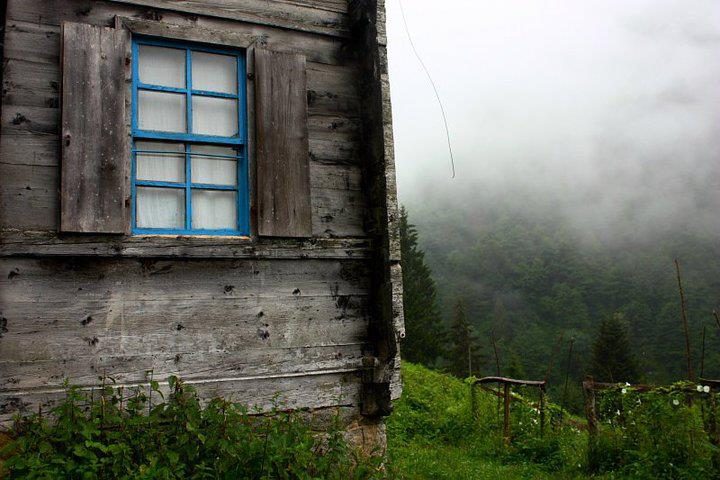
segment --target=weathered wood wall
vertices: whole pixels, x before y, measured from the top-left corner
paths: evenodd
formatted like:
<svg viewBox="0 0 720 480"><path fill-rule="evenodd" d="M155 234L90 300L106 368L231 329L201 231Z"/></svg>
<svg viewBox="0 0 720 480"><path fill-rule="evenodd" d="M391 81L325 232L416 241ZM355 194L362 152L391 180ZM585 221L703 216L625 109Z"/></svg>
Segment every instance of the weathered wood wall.
<svg viewBox="0 0 720 480"><path fill-rule="evenodd" d="M393 232L376 224L394 213L394 171L366 148L391 148L389 111L362 106L361 97L370 89L379 103L387 94L376 77L371 79L366 41L355 38L347 0L248 0L205 2L150 0L8 0L0 136L0 422L22 408L29 409L58 397L64 377L80 385L94 385L104 373L127 385L145 384L148 369L158 379L174 373L195 384L204 395L222 395L268 407L275 392L292 406L317 407L336 405L358 406L363 400L363 356L376 355L379 343L369 332L380 331L394 344L401 311L380 312L372 304L397 298L398 278L390 279L382 265L381 284L375 284L377 263L395 262L397 254L385 252ZM64 20L113 27L118 16L253 36L277 51L297 52L306 56L312 223L312 238L303 240L233 239L58 235L60 154L60 26ZM376 49L384 43L383 6L363 1L371 10ZM394 396L399 393L399 378L391 377ZM391 184L374 185L388 175L393 177ZM385 331L368 325L387 325ZM374 122L382 128L367 128Z"/></svg>

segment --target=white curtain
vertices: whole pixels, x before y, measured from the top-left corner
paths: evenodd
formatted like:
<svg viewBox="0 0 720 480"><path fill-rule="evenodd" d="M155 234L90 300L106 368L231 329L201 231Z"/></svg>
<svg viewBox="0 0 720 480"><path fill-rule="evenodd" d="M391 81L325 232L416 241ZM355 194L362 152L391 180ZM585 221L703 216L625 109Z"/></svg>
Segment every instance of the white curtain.
<svg viewBox="0 0 720 480"><path fill-rule="evenodd" d="M234 99L207 97L194 95L192 98L192 124L193 133L200 134L230 137L238 135L238 118L237 107L238 101Z"/></svg>
<svg viewBox="0 0 720 480"><path fill-rule="evenodd" d="M182 49L169 48L144 45L139 45L139 80L143 83L162 86L180 88L185 88L185 63L186 51Z"/></svg>
<svg viewBox="0 0 720 480"><path fill-rule="evenodd" d="M146 187L137 187L136 195L137 204L136 208L137 224L137 228L157 228L180 229L184 228L185 208L185 189Z"/></svg>
<svg viewBox="0 0 720 480"><path fill-rule="evenodd" d="M140 129L153 131L176 132L183 133L187 131L186 122L186 94L180 94L154 91L140 90L138 93L138 119Z"/></svg>
<svg viewBox="0 0 720 480"><path fill-rule="evenodd" d="M194 229L230 229L234 230L237 228L236 205L236 192L230 191L204 190L192 190L192 225Z"/></svg>
<svg viewBox="0 0 720 480"><path fill-rule="evenodd" d="M181 143L173 143L142 141L137 141L134 146L138 152L136 155L136 179L142 180L164 181L182 183L185 181L185 146ZM142 153L143 151L162 152L169 152L167 153Z"/></svg>
<svg viewBox="0 0 720 480"><path fill-rule="evenodd" d="M200 183L232 186L237 184L237 161L229 158L221 158L202 155L216 155L233 156L237 155L236 151L232 148L227 147L203 145L193 145L191 148L192 155L191 170L192 179L193 183Z"/></svg>
<svg viewBox="0 0 720 480"><path fill-rule="evenodd" d="M138 228L156 228L183 229L185 224L185 190L180 189L138 186L136 211ZM185 144L179 143L144 141L137 141L135 145L136 151L136 180L147 180L185 183ZM233 191L223 191L192 189L192 229L237 229L237 193ZM236 156L237 152L233 148L220 146L191 145L191 179L193 183L233 186L237 185L237 160L232 158L218 158L210 155Z"/></svg>
<svg viewBox="0 0 720 480"><path fill-rule="evenodd" d="M237 93L237 85L238 81L237 70L237 57L203 52L192 52L192 79L193 89L233 94Z"/></svg>

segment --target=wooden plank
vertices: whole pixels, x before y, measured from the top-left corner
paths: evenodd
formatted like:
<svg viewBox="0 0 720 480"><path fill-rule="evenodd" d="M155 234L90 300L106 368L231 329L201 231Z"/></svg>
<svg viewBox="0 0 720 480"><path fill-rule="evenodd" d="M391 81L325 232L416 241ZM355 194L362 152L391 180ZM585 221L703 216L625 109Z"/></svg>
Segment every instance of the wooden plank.
<svg viewBox="0 0 720 480"><path fill-rule="evenodd" d="M48 108L28 106L20 106L9 103L3 103L2 122L2 134L12 136L20 136L24 137L22 141L31 136L36 137L44 136L54 138L57 142L60 129L59 109L55 108Z"/></svg>
<svg viewBox="0 0 720 480"><path fill-rule="evenodd" d="M357 237L366 238L368 234L365 227L366 203L363 192L328 189L322 190L313 188L312 205L312 222L313 236L320 237Z"/></svg>
<svg viewBox="0 0 720 480"><path fill-rule="evenodd" d="M296 31L215 17L196 16L133 5L94 0L55 0L51 2L44 0L12 0L8 6L8 22L7 29L11 50L5 58L24 58L17 52L24 51L24 57L32 61L52 63L52 56L59 57L59 49L46 51L42 46L49 46L52 39L43 37L59 34L59 26L66 21L87 23L98 26L112 26L116 16L126 17L138 20L151 20L178 26L197 26L205 29L247 36L258 39L258 43L274 50L305 54L309 61L330 64L341 64L352 63L353 59L347 54L347 40L329 36L323 36L301 31ZM34 43L25 43L30 38Z"/></svg>
<svg viewBox="0 0 720 480"><path fill-rule="evenodd" d="M179 25L162 22L134 19L126 17L116 17L116 19L123 28L127 28L133 35L146 35L184 41L218 45L225 47L246 48L263 38L243 33L237 33L225 30L216 30L194 25Z"/></svg>
<svg viewBox="0 0 720 480"><path fill-rule="evenodd" d="M371 242L364 238L317 238L310 240L296 240L292 239L267 241L262 239L254 242L246 238L230 237L217 238L200 236L188 237L149 236L118 237L65 235L58 237L55 233L0 231L0 257L36 257L59 256L108 257L137 258L195 258L258 259L360 259L369 258L372 250ZM54 192L47 193L55 197Z"/></svg>
<svg viewBox="0 0 720 480"><path fill-rule="evenodd" d="M367 321L364 315L364 297L344 294L342 302L329 295L303 299L289 298L262 298L216 299L216 304L227 309L222 311L206 302L191 303L187 296L173 299L178 305L144 299L133 299L131 294L118 293L111 300L99 301L78 300L76 307L66 307L61 301L37 302L34 308L25 301L3 304L3 315L9 325L0 342L0 369L7 372L3 365L11 363L53 361L81 366L81 370L99 360L109 361L131 357L154 357L161 354L174 356L223 354L239 364L249 365L272 350L281 362L279 351L286 351L300 363L304 354L321 347L361 346L367 335ZM289 312L287 308L274 308L273 301L282 301L297 308L304 307L305 311ZM201 361L195 365L185 364L189 369L205 367ZM53 320L49 310L54 307L59 311ZM271 362L266 359L262 361L270 368ZM240 305L236 312L231 308ZM145 315L144 306L150 311Z"/></svg>
<svg viewBox="0 0 720 480"><path fill-rule="evenodd" d="M125 383L140 382L146 369L154 369L160 377L173 373L196 380L254 375L261 377L299 373L309 375L328 369L359 369L367 327L367 267L364 262L306 261L139 261L104 259L52 259L36 260L19 258L0 260L0 301L0 309L8 327L0 342L0 366L7 398L27 398L15 392L56 385L67 375L76 383L89 384L104 371ZM7 400L6 409L14 402Z"/></svg>
<svg viewBox="0 0 720 480"><path fill-rule="evenodd" d="M245 22L279 27L287 29L346 38L350 36L347 24L346 7L343 12L336 9L321 8L323 4L302 4L296 1L278 0L271 2L260 0L217 0L213 1L181 0L109 0L115 2L159 8L181 12L214 17L228 18Z"/></svg>
<svg viewBox="0 0 720 480"><path fill-rule="evenodd" d="M63 26L62 135L61 143L62 169L61 179L60 229L67 232L102 233L125 233L129 225L129 170L130 146L126 120L126 82L129 77L129 52L130 36L127 31L66 22Z"/></svg>
<svg viewBox="0 0 720 480"><path fill-rule="evenodd" d="M333 371L321 372L310 374L303 373L261 377L241 377L217 379L191 380L185 383L193 386L203 399L222 398L255 407L260 411L268 411L278 405L285 408L309 408L313 409L333 406L352 406L357 405L360 387L358 376L353 372ZM0 394L0 425L10 423L14 414L37 412L38 406L42 405L44 411L48 411L53 404L64 397L64 391L50 389L46 390L9 392ZM162 382L161 387L165 394L169 393L166 382ZM126 386L126 392L130 394L129 388L137 385L131 384Z"/></svg>
<svg viewBox="0 0 720 480"><path fill-rule="evenodd" d="M7 164L0 164L0 219L0 228L7 228L37 230L56 230L58 225L59 199L58 191L59 183L59 168L52 166L34 166Z"/></svg>
<svg viewBox="0 0 720 480"><path fill-rule="evenodd" d="M12 59L6 59L3 77L3 95L2 100L4 105L10 104L27 106L59 108L60 74L59 66L41 63L30 62L22 59Z"/></svg>
<svg viewBox="0 0 720 480"><path fill-rule="evenodd" d="M372 375L366 375L363 397L363 413L372 416L388 415L391 410L391 400L399 397L402 387L400 373L400 341L405 336L402 299L402 274L400 264L399 223L400 219L396 191L391 108L386 47L384 47L385 23L384 0L368 0L350 3L350 22L357 27L356 34L361 41L361 61L363 72L359 93L363 99L361 113L363 121L363 149L361 154L365 161L366 193L369 197L367 231L372 232L377 247L372 269L371 305L373 305L369 335L376 357L376 367Z"/></svg>
<svg viewBox="0 0 720 480"><path fill-rule="evenodd" d="M314 190L329 189L352 192L362 191L362 168L358 165L328 165L315 162L310 162L310 169L311 188ZM363 198L361 193L359 199Z"/></svg>
<svg viewBox="0 0 720 480"><path fill-rule="evenodd" d="M8 17L5 33L4 58L8 59L25 60L31 62L58 65L60 57L60 26L47 26L42 24L26 22L14 22Z"/></svg>
<svg viewBox="0 0 720 480"><path fill-rule="evenodd" d="M0 361L0 370L4 373L0 380L0 393L41 388L61 388L67 379L75 385L86 386L97 385L99 377L107 373L118 383L139 383L147 380L147 372L151 370L156 378L166 378L172 374L187 380L249 376L259 376L295 373L309 373L326 370L360 370L362 366L362 344L349 345L287 348L250 349L237 352L191 352L173 353L157 352L151 355L125 355L109 356L105 355L79 356L62 360Z"/></svg>
<svg viewBox="0 0 720 480"><path fill-rule="evenodd" d="M107 288L100 292L104 294L120 289L138 299L154 299L160 296L168 301L175 299L226 296L225 287L231 285L235 291L257 298L273 298L277 296L318 296L357 295L366 293L369 264L363 261L309 260L301 262L290 260L173 260L89 258L46 259L0 258L0 270L9 274L0 276L0 293L6 301L43 301L65 301L91 289L102 289L97 282L107 283ZM13 296L6 292L13 286Z"/></svg>
<svg viewBox="0 0 720 480"><path fill-rule="evenodd" d="M307 114L305 58L300 55L288 54L255 49L255 109L258 233L262 236L293 237L308 237L312 235L312 216L310 198L308 131L307 124Z"/></svg>

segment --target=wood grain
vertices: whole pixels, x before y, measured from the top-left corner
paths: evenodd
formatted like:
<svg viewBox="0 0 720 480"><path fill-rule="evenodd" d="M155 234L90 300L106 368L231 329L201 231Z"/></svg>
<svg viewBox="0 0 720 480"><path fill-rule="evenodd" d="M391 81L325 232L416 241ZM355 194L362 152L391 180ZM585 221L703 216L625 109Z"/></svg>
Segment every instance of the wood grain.
<svg viewBox="0 0 720 480"><path fill-rule="evenodd" d="M67 232L104 233L126 233L129 223L129 171L130 145L126 123L125 96L130 36L127 31L75 23L64 23L63 28L62 117L61 150L62 160L60 216L60 230Z"/></svg>
<svg viewBox="0 0 720 480"><path fill-rule="evenodd" d="M255 49L255 128L258 222L258 232L260 236L286 237L309 237L313 233L310 195L306 68L305 56Z"/></svg>
<svg viewBox="0 0 720 480"><path fill-rule="evenodd" d="M331 2L284 0L276 0L269 2L262 0L217 0L213 1L183 0L109 0L115 2L146 6L175 11L200 15L233 19L251 23L274 26L295 30L340 37L349 37L347 26L347 2Z"/></svg>
<svg viewBox="0 0 720 480"><path fill-rule="evenodd" d="M289 374L260 378L254 376L191 380L186 383L192 385L203 399L222 398L247 405L260 411L270 411L273 407L288 408L309 408L314 409L335 406L354 406L358 403L360 382L356 372L330 371L325 372ZM63 398L65 394L62 389L48 389L46 390L31 390L0 393L0 425L10 423L15 414L36 412L41 404L44 411L48 411L57 401ZM147 387L147 381L140 384L124 385L126 394L130 394L133 387ZM158 378L161 382L161 390L167 395L169 390L164 379Z"/></svg>

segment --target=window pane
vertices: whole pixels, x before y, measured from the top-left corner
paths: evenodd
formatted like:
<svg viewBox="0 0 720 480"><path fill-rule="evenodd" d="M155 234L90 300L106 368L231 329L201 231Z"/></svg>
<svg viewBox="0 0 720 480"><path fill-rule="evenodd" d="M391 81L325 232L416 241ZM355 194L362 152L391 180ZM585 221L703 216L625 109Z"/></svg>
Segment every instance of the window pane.
<svg viewBox="0 0 720 480"><path fill-rule="evenodd" d="M237 68L237 57L225 55L214 54L202 52L192 52L192 88L196 90L201 90L235 94L237 91L237 83L238 79Z"/></svg>
<svg viewBox="0 0 720 480"><path fill-rule="evenodd" d="M139 76L140 82L150 84L180 88L185 88L185 50L144 45L139 45Z"/></svg>
<svg viewBox="0 0 720 480"><path fill-rule="evenodd" d="M233 99L228 99L198 96L192 96L193 112L192 116L193 122L193 133L229 137L238 135L238 123L237 100Z"/></svg>
<svg viewBox="0 0 720 480"><path fill-rule="evenodd" d="M184 189L167 188L137 187L137 203L136 207L137 227L142 228L166 228L179 229L184 228L185 206Z"/></svg>
<svg viewBox="0 0 720 480"><path fill-rule="evenodd" d="M236 192L201 190L192 190L192 229L226 229L237 230L236 202Z"/></svg>
<svg viewBox="0 0 720 480"><path fill-rule="evenodd" d="M232 159L203 156L200 154L221 155L227 155L236 156L237 152L234 149L225 147L201 145L194 145L192 148L192 157L191 166L193 183L200 183L224 185L237 185L237 161Z"/></svg>
<svg viewBox="0 0 720 480"><path fill-rule="evenodd" d="M186 119L185 94L180 94L141 90L138 92L139 106L138 114L139 118L139 127L143 130L149 130L171 132L186 132Z"/></svg>
<svg viewBox="0 0 720 480"><path fill-rule="evenodd" d="M169 152L167 153L136 153L136 178L139 180L147 180L177 182L185 182L185 157L184 152L185 148L184 144L159 142L137 141L135 145L136 150L141 151Z"/></svg>

